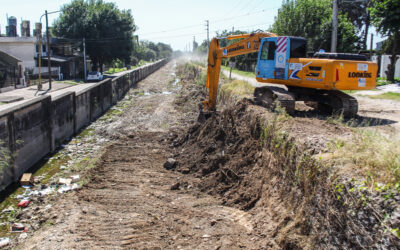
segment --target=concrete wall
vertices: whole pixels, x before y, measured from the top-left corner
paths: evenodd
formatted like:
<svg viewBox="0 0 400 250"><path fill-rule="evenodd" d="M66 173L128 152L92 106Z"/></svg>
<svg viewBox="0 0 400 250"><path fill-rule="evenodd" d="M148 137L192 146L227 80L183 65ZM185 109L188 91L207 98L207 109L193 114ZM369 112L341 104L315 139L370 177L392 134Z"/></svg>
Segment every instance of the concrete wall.
<svg viewBox="0 0 400 250"><path fill-rule="evenodd" d="M149 75L167 63L167 59L159 61L130 71L114 79L107 79L77 92L69 92L51 99L51 96L38 97L27 102L0 112L0 190L4 189L14 181L19 180L20 176L46 155L53 152L65 141L69 140L71 137L100 116L125 95L136 83Z"/></svg>
<svg viewBox="0 0 400 250"><path fill-rule="evenodd" d="M380 76L382 77L386 77L386 73L384 73L388 70L387 67L390 63L390 55L382 55L381 59L380 72ZM397 59L395 67L395 77L400 77L400 60L398 59Z"/></svg>
<svg viewBox="0 0 400 250"><path fill-rule="evenodd" d="M385 72L389 69L387 68L390 63L390 55L384 55L380 56L373 56L371 60L377 63L381 63L379 65L379 76L382 77L387 77L386 73ZM400 57L398 57L395 67L395 77L400 78Z"/></svg>

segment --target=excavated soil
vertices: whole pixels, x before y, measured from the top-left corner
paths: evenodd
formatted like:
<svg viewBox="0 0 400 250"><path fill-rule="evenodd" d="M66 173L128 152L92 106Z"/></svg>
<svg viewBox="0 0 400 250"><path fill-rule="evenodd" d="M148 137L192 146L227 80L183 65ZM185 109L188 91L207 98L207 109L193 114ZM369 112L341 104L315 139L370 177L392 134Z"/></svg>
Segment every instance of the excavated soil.
<svg viewBox="0 0 400 250"><path fill-rule="evenodd" d="M197 184L201 191L220 198L223 205L234 207L253 215L250 219L250 223L255 231L264 232L266 238L273 239L279 248L288 249L338 249L399 247L400 242L379 223L384 218L379 213L378 197L366 205L361 205L362 201L360 194L354 194L348 191L355 186L343 187L346 191L340 193L344 198L337 198L339 194L334 190L338 180L349 179L356 176L357 170L353 170L349 173L325 166L313 159L313 155L324 150L330 141L352 134L349 128L328 123L319 119L289 118L266 112L263 108L256 106L249 100L243 100L236 105L214 115L203 124L195 124L181 137L172 141L175 151L175 157L178 162L175 171L196 176L202 180ZM391 203L383 209L390 214L398 207ZM399 226L395 222L394 227Z"/></svg>

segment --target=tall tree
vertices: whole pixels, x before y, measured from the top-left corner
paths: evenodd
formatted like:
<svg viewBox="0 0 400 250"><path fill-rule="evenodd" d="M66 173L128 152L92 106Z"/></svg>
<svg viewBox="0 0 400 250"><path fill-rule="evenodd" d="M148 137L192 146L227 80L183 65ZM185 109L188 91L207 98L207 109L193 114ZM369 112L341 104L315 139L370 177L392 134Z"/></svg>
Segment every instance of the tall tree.
<svg viewBox="0 0 400 250"><path fill-rule="evenodd" d="M369 29L371 24L369 6L370 8L371 0L363 0L361 1L339 1L339 10L348 17L356 29L361 38L358 43L356 47L367 51L367 41Z"/></svg>
<svg viewBox="0 0 400 250"><path fill-rule="evenodd" d="M115 59L120 59L129 63L131 53L134 47L133 40L133 33L136 29L132 15L130 10L119 10L115 4L106 2L102 0L74 0L69 4L62 6L62 13L58 19L54 22L53 32L56 36L64 38L81 39L86 38L86 50L88 54L93 62L95 67L100 66L104 63L109 63Z"/></svg>
<svg viewBox="0 0 400 250"><path fill-rule="evenodd" d="M328 0L285 0L278 12L278 13L272 26L271 31L279 35L284 35L304 37L307 39L309 50L316 51L323 49L329 51L330 49L332 24L332 1ZM355 28L345 15L339 14L338 35L338 45L337 50L340 52L350 52L354 51L356 42L358 41Z"/></svg>
<svg viewBox="0 0 400 250"><path fill-rule="evenodd" d="M399 48L398 50L400 39L400 0L372 0L372 6L370 9L372 22L376 27L378 32L380 32L383 36L387 36L391 43L391 48L390 65L388 66L387 77L388 80L393 82L395 75L395 66L397 59Z"/></svg>

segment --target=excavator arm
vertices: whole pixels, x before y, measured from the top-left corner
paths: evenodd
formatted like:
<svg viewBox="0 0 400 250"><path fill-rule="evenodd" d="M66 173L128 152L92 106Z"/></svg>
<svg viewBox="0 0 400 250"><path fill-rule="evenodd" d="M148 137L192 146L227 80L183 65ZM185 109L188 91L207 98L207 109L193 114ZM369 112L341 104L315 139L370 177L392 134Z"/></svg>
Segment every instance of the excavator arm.
<svg viewBox="0 0 400 250"><path fill-rule="evenodd" d="M257 33L236 35L220 38L213 38L210 43L209 48L206 86L209 91L209 99L203 102L204 107L204 111L208 112L211 111L215 111L218 91L219 76L220 72L222 58L228 58L240 55L251 53L258 52L262 38L267 37L276 37L277 35L267 32ZM220 48L219 41L219 40L223 39L231 40L236 39L242 39L237 42L225 47Z"/></svg>

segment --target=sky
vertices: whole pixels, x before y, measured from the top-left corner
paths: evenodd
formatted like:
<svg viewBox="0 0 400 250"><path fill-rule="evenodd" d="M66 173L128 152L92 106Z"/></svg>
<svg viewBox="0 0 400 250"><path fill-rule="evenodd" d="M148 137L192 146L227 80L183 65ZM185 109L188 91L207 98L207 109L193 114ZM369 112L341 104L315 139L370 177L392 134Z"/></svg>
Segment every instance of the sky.
<svg viewBox="0 0 400 250"><path fill-rule="evenodd" d="M170 44L174 50L188 50L192 45L193 39L200 43L207 38L206 24L206 20L209 20L210 39L216 35L216 32L220 32L224 30L240 29L246 31L251 31L259 29L264 30L268 29L272 24L279 8L282 4L282 0L111 0L106 2L112 2L116 3L119 9L131 9L134 21L138 28L135 34L138 35L140 40L148 40ZM21 0L17 1L5 0L0 0L0 23L1 33L5 33L5 28L7 24L6 14L17 17L17 32L20 36L20 27L21 19L30 21L32 30L34 27L34 23L39 21L40 17L46 10L50 12L59 10L62 5L70 3L72 0ZM376 42L381 41L383 39L372 29L371 31L374 35L374 48ZM49 26L58 17L59 13L49 15ZM42 23L44 24L46 18L42 17Z"/></svg>

